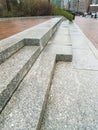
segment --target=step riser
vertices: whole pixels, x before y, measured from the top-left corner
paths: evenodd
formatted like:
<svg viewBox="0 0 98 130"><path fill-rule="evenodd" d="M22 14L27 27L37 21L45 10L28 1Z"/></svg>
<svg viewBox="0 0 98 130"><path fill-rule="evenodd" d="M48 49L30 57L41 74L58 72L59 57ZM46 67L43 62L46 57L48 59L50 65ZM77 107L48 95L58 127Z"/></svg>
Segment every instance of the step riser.
<svg viewBox="0 0 98 130"><path fill-rule="evenodd" d="M14 78L9 84L7 87L7 89L0 94L0 113L1 113L3 109L11 97L13 93L14 93L21 81L28 72L32 66L35 61L38 57L40 53L40 48L35 52L34 56L33 54L32 56L23 67Z"/></svg>
<svg viewBox="0 0 98 130"><path fill-rule="evenodd" d="M27 46L31 46L31 45L35 46L39 46L40 44L39 45L40 41L39 39L24 39L24 45Z"/></svg>
<svg viewBox="0 0 98 130"><path fill-rule="evenodd" d="M9 47L7 44L7 43L6 44L8 47L4 50L0 52L0 64L3 62L12 55L16 52L21 48L26 45L41 46L41 50L42 49L44 48L54 32L55 32L59 25L62 20L62 18L55 22L55 25L54 25L50 28L47 29L47 33L39 38L35 38L37 37L37 33L33 38L33 34L31 38L28 38L29 35L30 36L33 32L35 30L30 29L32 30L28 31L28 33L25 31L22 33L24 34L20 33L20 37L19 36L17 38L17 34L15 37L14 35L14 42L16 37L16 42L18 38L18 42L15 44L11 44L13 45ZM9 42L8 38L7 40L4 41L4 42ZM43 29L44 27L42 26L41 28ZM19 40L20 38L21 38L20 43ZM2 40L1 44L3 44L3 42ZM13 37L12 40L13 42ZM28 36L26 35L28 34ZM36 31L36 28L35 29Z"/></svg>
<svg viewBox="0 0 98 130"><path fill-rule="evenodd" d="M25 39L24 41L24 45L34 45L32 46L36 45L34 46L40 46L42 50L44 48L49 40L56 31L59 26L61 22L60 20L56 25L49 30L41 39Z"/></svg>
<svg viewBox="0 0 98 130"><path fill-rule="evenodd" d="M2 112L1 114L3 122L4 122L5 119L5 124L3 125L2 123L2 130L7 129L5 130L10 130L10 125L9 128L7 126L13 122L14 127L15 129L17 128L17 124L19 124L20 118L23 120L22 124L18 125L19 129L24 129L22 128L36 130L40 130L44 114L48 99L54 72L55 68L56 62L60 61L71 62L72 60L72 50L71 52L72 47L71 46L69 47L62 45L62 47L53 46L49 48L48 44L47 46L46 46L47 43L55 31L56 31L60 24L60 22L59 22L50 30L40 39L33 39L30 37L32 39L27 38L24 41L24 45L35 45L39 46L40 44L40 51L38 55L36 56L37 58L43 48L43 51L33 66L31 67L31 64L33 64L35 60L31 63L33 59L31 58L28 64L27 62L26 64L18 75L13 79L11 88L9 89L14 90L14 91L8 93L9 99L10 99L11 95L12 97L8 104L6 106L7 101L8 103L8 99L5 103L6 107L5 108ZM16 99L15 104L15 106L10 105L14 102L14 99ZM26 77L25 78L23 77L25 76L28 71L29 71L29 72ZM7 108L11 108L10 112L6 111L9 109ZM7 121L5 116L6 115L6 113L8 116ZM11 111L12 116L11 118L9 114ZM15 93L13 92L17 89L17 90ZM23 78L25 79L21 82ZM11 93L10 97L9 95L9 93ZM45 46L47 47L45 48L44 48ZM29 70L31 68L30 72ZM21 80L20 80L20 76L21 78ZM15 86L15 88L12 87ZM11 120L12 118L13 120L13 121ZM15 83L18 82L17 84Z"/></svg>
<svg viewBox="0 0 98 130"><path fill-rule="evenodd" d="M59 61L68 62L72 62L72 55L58 55L57 53L56 58L56 62L61 62Z"/></svg>
<svg viewBox="0 0 98 130"><path fill-rule="evenodd" d="M43 118L46 107L49 95L49 94L51 87L52 80L55 68L56 61L55 63L55 61L57 60L54 60L54 64L52 69L51 72L50 77L48 83L47 87L46 85L47 88L46 95L45 95L43 104L41 113L40 114L40 115L37 127L35 130L40 130L42 121L43 121Z"/></svg>
<svg viewBox="0 0 98 130"><path fill-rule="evenodd" d="M56 62L62 61L65 62L72 62L72 55L59 55L61 54L57 55L56 54L53 67L51 73L50 78L48 84L48 86L46 86L47 88L46 94L44 100L41 113L40 116L37 128L34 130L39 130L41 127L41 125L43 118L46 107L49 95L50 89L51 89L51 85L53 77L53 76L55 69Z"/></svg>
<svg viewBox="0 0 98 130"><path fill-rule="evenodd" d="M24 41L23 40L17 43L5 50L0 53L0 64L3 62L12 55L24 46Z"/></svg>

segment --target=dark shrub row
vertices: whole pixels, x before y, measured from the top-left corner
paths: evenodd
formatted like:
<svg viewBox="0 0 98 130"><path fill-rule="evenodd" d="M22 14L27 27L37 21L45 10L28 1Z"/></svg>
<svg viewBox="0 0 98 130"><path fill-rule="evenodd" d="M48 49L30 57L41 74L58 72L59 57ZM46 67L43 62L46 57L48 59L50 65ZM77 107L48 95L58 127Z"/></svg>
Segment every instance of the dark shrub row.
<svg viewBox="0 0 98 130"><path fill-rule="evenodd" d="M74 15L71 13L67 11L57 8L52 4L50 2L39 0L23 0L23 1L21 0L20 3L15 2L17 1L11 0L9 1L11 1L9 7L10 5L10 12L7 8L6 3L4 6L0 11L0 17L12 17L27 16L39 16L54 15L62 15L67 18L71 21L74 19Z"/></svg>

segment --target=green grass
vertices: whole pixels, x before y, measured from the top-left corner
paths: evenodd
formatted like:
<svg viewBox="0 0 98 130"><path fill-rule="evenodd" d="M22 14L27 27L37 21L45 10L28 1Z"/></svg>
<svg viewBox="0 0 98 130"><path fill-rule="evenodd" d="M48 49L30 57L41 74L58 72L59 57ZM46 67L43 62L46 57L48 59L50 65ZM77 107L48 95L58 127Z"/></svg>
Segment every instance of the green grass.
<svg viewBox="0 0 98 130"><path fill-rule="evenodd" d="M56 8L55 8L53 12L54 15L61 15L67 18L68 20L73 21L75 17L76 16L71 13L62 9Z"/></svg>

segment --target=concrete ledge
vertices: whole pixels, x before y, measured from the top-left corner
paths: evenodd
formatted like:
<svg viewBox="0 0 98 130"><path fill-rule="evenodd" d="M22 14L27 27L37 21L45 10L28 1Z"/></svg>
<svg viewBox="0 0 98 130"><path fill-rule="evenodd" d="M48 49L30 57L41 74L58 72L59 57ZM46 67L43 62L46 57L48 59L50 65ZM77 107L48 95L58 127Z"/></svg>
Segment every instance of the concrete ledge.
<svg viewBox="0 0 98 130"><path fill-rule="evenodd" d="M14 44L10 46L6 49L2 51L1 50L0 57L0 64L3 62L13 54L17 51L23 47L24 47L24 41L23 40L17 43L14 43Z"/></svg>
<svg viewBox="0 0 98 130"><path fill-rule="evenodd" d="M61 39L61 44L57 45L51 42L51 39L48 43L48 44L42 52L35 63L32 67L29 72L23 80L16 91L13 95L11 99L8 103L5 108L2 112L0 116L1 120L0 126L1 130L13 130L21 129L25 130L29 129L36 130L40 130L41 124L47 101L51 84L55 66L57 60L58 61L72 61L72 46L70 45L63 45L63 43ZM57 32L55 35L55 40L56 38L56 36ZM46 45L42 45L42 47L44 46ZM64 43L66 44L65 40Z"/></svg>
<svg viewBox="0 0 98 130"><path fill-rule="evenodd" d="M0 18L0 21L12 20L16 20L20 19L18 20L25 19L36 19L34 18L38 19L43 18L43 19L47 18L45 19L49 18L53 18L57 16L33 16L31 17L14 17L4 18Z"/></svg>
<svg viewBox="0 0 98 130"><path fill-rule="evenodd" d="M56 61L56 56L55 54L51 54L44 52L39 56L39 57L27 75L22 82L5 108L2 112L0 118L1 118L1 122L0 126L1 130L13 130L14 127L14 130L19 129L25 129L23 130L29 129L36 130L40 130L41 124L46 106L47 101L50 89L51 83ZM62 55L61 56L62 58ZM12 124L14 125L11 125Z"/></svg>
<svg viewBox="0 0 98 130"><path fill-rule="evenodd" d="M40 128L40 127L47 100L50 88L51 81L54 68L55 64L55 56L53 55L49 55L45 53L42 53L29 72L16 91L11 99L5 108L2 112L0 116L1 121L0 126L1 130L11 130L21 129L28 130L26 129L39 130ZM14 125L11 125L12 124Z"/></svg>
<svg viewBox="0 0 98 130"><path fill-rule="evenodd" d="M7 60L3 63L0 66L0 112L1 112L14 92L17 88L19 84L29 70L34 62L35 62L36 58L39 56L40 52L40 48L39 47L35 47L31 46L33 47L25 47L23 48Z"/></svg>
<svg viewBox="0 0 98 130"><path fill-rule="evenodd" d="M74 27L75 25L76 27L80 32L87 41L88 43L89 48L90 48L97 59L98 59L98 50L92 43L85 35L78 26L74 23Z"/></svg>
<svg viewBox="0 0 98 130"><path fill-rule="evenodd" d="M51 37L52 35L56 30L58 26L58 24L62 21L63 17L59 17L57 18L53 18L49 20L48 21L38 25L32 28L28 29L27 30L17 34L5 39L0 41L0 63L4 62L5 60L13 54L19 49L23 47L25 45L40 45L41 49L43 49L45 45L46 45L48 41Z"/></svg>

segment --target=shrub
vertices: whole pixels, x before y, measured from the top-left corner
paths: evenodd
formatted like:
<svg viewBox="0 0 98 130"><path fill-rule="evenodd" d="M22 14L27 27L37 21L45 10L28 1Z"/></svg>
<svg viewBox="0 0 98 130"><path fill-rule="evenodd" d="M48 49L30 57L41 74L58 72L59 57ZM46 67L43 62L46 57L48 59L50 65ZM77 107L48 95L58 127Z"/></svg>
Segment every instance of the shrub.
<svg viewBox="0 0 98 130"><path fill-rule="evenodd" d="M55 8L53 12L54 15L61 15L65 17L71 21L74 20L75 16L71 13L65 10L57 8Z"/></svg>

